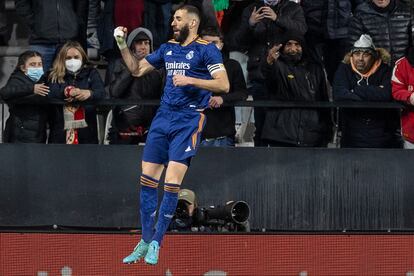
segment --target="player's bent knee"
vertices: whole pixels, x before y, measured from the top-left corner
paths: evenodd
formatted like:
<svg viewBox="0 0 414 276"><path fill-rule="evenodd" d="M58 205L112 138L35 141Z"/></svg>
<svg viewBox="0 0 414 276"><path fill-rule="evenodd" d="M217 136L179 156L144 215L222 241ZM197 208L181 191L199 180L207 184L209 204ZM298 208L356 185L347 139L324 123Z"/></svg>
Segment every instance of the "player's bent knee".
<svg viewBox="0 0 414 276"><path fill-rule="evenodd" d="M173 161L169 161L167 169L165 179L165 183L170 183L181 184L185 175L187 171L188 167L187 165L180 162Z"/></svg>
<svg viewBox="0 0 414 276"><path fill-rule="evenodd" d="M163 164L159 164L143 161L142 162L142 174L146 175L152 178L159 180L164 169L164 165Z"/></svg>

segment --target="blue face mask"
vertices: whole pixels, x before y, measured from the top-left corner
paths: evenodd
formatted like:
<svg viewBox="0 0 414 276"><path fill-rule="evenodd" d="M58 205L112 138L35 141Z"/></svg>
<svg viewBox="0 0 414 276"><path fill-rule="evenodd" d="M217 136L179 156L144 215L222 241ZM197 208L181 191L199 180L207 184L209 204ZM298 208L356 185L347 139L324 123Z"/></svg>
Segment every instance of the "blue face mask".
<svg viewBox="0 0 414 276"><path fill-rule="evenodd" d="M36 82L41 78L44 73L43 68L41 67L29 67L28 69L27 67L27 71L26 75L33 81Z"/></svg>

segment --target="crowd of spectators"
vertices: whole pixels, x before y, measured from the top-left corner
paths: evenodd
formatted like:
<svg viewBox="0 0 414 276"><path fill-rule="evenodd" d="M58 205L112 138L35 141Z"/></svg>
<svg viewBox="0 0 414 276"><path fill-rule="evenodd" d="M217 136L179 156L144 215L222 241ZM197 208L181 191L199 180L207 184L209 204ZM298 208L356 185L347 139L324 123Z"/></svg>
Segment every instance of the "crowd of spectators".
<svg viewBox="0 0 414 276"><path fill-rule="evenodd" d="M400 102L405 106L401 109L342 109L337 115L331 109L254 107L255 146L311 147L327 147L340 133L340 147L414 148L414 114L411 107L414 103L414 55L412 30L413 6L407 0L259 0L255 1L169 0L55 0L51 1L33 0L15 0L16 13L30 30L29 49L20 55L16 68L0 91L0 96L9 106L10 116L6 124L3 142L22 143L99 143L95 103L101 99L160 100L164 84L165 70L158 70L140 78L130 74L112 37L115 26L126 26L129 33L127 44L138 60L144 58L171 37L171 16L175 7L182 3L194 5L202 11L201 37L217 46L222 52L230 83L230 93L226 95L212 95L202 142L206 146L234 146L236 131L234 102L246 100L249 94L254 100L266 101L309 102L347 101L358 102ZM107 139L110 144L143 144L156 107L134 104L112 107L107 122ZM104 77L92 66L88 58L88 48L95 48L106 65ZM4 16L0 16L0 44L5 45L10 38L9 27ZM230 58L232 52L247 57L247 64ZM65 100L65 105L45 105L54 99ZM0 7L0 14L5 14L4 7Z"/></svg>

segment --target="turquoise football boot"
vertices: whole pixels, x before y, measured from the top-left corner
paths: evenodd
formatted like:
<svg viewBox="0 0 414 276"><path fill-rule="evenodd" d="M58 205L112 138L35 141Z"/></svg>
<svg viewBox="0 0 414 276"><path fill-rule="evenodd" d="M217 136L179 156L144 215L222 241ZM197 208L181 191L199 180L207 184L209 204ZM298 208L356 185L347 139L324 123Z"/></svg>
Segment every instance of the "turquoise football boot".
<svg viewBox="0 0 414 276"><path fill-rule="evenodd" d="M156 265L158 263L159 253L160 247L157 241L153 240L149 245L147 253L144 259L144 261L148 264L152 265Z"/></svg>
<svg viewBox="0 0 414 276"><path fill-rule="evenodd" d="M135 263L137 262L146 255L150 244L146 243L145 241L141 239L139 243L136 246L131 254L123 259L123 263L126 264Z"/></svg>

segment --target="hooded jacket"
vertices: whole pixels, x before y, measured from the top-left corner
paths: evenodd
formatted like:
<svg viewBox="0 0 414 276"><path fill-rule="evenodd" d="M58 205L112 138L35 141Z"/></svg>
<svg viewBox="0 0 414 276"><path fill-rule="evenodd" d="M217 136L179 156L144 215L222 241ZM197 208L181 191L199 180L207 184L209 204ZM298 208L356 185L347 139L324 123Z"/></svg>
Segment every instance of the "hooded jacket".
<svg viewBox="0 0 414 276"><path fill-rule="evenodd" d="M269 46L280 40L282 35L293 30L299 32L303 35L307 30L304 14L302 8L297 4L289 0L282 0L277 4L271 8L277 13L277 18L274 22L269 19L264 19L262 20L254 26L249 26L249 19L254 8L258 9L266 4L261 1L256 1L244 9L242 16L240 27L234 38L235 44L240 46L240 48L247 49L249 58L247 66L249 80L263 80L264 78L260 69L260 65L265 57L269 48Z"/></svg>
<svg viewBox="0 0 414 276"><path fill-rule="evenodd" d="M9 107L10 116L6 123L5 131L3 141L7 143L46 143L47 109L47 97L44 97L34 94L34 86L36 83L34 82L20 70L16 70L11 75L7 83L0 91L1 98L5 100ZM45 82L43 77L37 82L40 83ZM28 104L22 104L22 102L26 103Z"/></svg>
<svg viewBox="0 0 414 276"><path fill-rule="evenodd" d="M327 87L324 72L322 66L318 63L312 62L304 55L299 62L294 62L283 55L271 65L264 63L262 68L266 79L266 84L270 100L285 101L311 102L320 101L328 101ZM330 113L326 110L291 108L287 109L275 108L269 108L266 112L266 116L261 138L267 140L299 146L326 146L330 138ZM306 53L306 46L302 44L303 53Z"/></svg>
<svg viewBox="0 0 414 276"><path fill-rule="evenodd" d="M403 3L397 0L395 0L395 4L394 8L387 12L379 12L378 10L374 9L370 0L359 5L356 9L350 23L349 30L349 42L351 46L363 34L369 34L378 48L383 48L391 54L391 64L394 64L396 60L404 56L406 51L411 44L412 37L411 30L411 17L409 8Z"/></svg>
<svg viewBox="0 0 414 276"><path fill-rule="evenodd" d="M341 147L365 147L370 148L377 147L381 148L388 147L400 147L400 140L397 133L399 128L398 110L389 109L367 109L343 109L340 118L340 123L342 132ZM390 54L384 49L377 49L378 62L375 68L375 63L369 72L363 76L351 67L351 52L346 55L342 64L338 67L333 84L334 101L384 102L388 102L392 101L391 90L391 69L388 64L390 60Z"/></svg>
<svg viewBox="0 0 414 276"><path fill-rule="evenodd" d="M147 99L160 99L163 90L164 74L162 70L154 70L140 77L133 77L122 59L118 59L115 63L114 70L111 80L109 91L111 98L136 100ZM139 128L144 131L148 130L154 116L157 108L153 106L134 105L118 106L113 109L113 115L112 128L110 138L110 143L118 143L117 132L123 132L127 133ZM144 32L150 39L151 48L150 53L153 49L153 37L150 31L144 28L135 28L130 34L127 39L127 44L129 48L133 47L133 43L136 37L139 33Z"/></svg>
<svg viewBox="0 0 414 276"><path fill-rule="evenodd" d="M150 42L150 52L152 52L154 51L153 42L153 36L150 30L140 27L135 29L128 35L127 41L127 45L131 50L132 44L136 39L137 35L141 33L142 32L146 34L149 38Z"/></svg>

